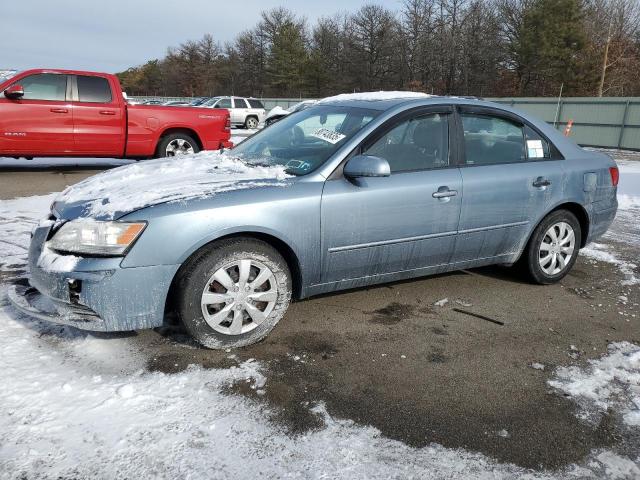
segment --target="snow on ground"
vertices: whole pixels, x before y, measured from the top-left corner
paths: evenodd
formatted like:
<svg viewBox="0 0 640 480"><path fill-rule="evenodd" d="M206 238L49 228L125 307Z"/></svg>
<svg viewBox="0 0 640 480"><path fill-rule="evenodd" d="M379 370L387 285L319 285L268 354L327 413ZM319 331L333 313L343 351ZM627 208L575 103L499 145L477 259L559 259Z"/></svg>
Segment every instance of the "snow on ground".
<svg viewBox="0 0 640 480"><path fill-rule="evenodd" d="M608 345L608 355L596 360L590 360L587 367L582 368L577 366L563 367L557 369L553 379L547 383L565 393L577 402L581 409L580 418L594 422L598 421L603 414L610 410L621 413L623 422L630 426L640 426L640 346L625 342L621 342Z"/></svg>
<svg viewBox="0 0 640 480"><path fill-rule="evenodd" d="M161 159L130 165L107 171L82 181L66 189L56 198L56 202L71 204L81 202L86 203L84 215L105 218L115 218L119 213L132 211L142 207L156 204L211 196L217 193L233 190L252 188L265 185L287 185L284 181L288 176L283 166L251 166L226 153L212 152L202 152L198 154Z"/></svg>
<svg viewBox="0 0 640 480"><path fill-rule="evenodd" d="M67 327L59 327L21 317L7 307L0 307L0 345L4 364L0 374L0 478L226 478L359 478L508 479L583 478L608 472L609 478L632 478L640 474L637 463L608 451L593 451L583 467L573 466L561 472L531 472L512 465L498 464L485 456L458 449L448 449L435 444L418 449L382 437L376 429L333 419L317 404L313 410L325 420L324 428L294 437L289 436L268 420L268 410L245 397L224 393L225 387L234 382L248 382L251 388L260 389L268 380L258 362L250 361L225 369L205 369L193 367L176 374L148 372L129 339L96 336Z"/></svg>

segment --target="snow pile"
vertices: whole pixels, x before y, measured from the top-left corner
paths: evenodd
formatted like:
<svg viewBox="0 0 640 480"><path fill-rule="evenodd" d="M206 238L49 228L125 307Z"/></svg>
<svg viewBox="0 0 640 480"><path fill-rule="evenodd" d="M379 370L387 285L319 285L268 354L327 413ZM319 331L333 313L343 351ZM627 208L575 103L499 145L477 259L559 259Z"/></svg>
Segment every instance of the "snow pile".
<svg viewBox="0 0 640 480"><path fill-rule="evenodd" d="M590 360L588 366L584 368L574 366L557 368L553 379L548 382L551 386L567 394L581 407L580 418L591 421L597 421L601 415L610 409L621 412L624 423L630 426L640 426L640 346L626 342L609 344L608 355L596 360Z"/></svg>
<svg viewBox="0 0 640 480"><path fill-rule="evenodd" d="M56 202L67 204L84 203L83 215L104 219L116 218L118 214L161 203L200 198L227 191L251 188L268 185L287 185L284 181L288 177L283 166L251 166L225 153L213 152L203 152L198 154L181 157L174 157L133 164L111 170L89 178L65 190L56 198Z"/></svg>
<svg viewBox="0 0 640 480"><path fill-rule="evenodd" d="M44 195L10 200L0 200L0 270L9 271L17 271L24 270L27 260L28 249L30 232L38 225L38 219L46 216L54 195Z"/></svg>
<svg viewBox="0 0 640 480"><path fill-rule="evenodd" d="M384 100L407 99L411 99L428 98L433 96L421 92L401 91L381 91L377 92L366 92L346 94L340 94L335 96L324 98L317 103L323 103L345 101L377 101Z"/></svg>

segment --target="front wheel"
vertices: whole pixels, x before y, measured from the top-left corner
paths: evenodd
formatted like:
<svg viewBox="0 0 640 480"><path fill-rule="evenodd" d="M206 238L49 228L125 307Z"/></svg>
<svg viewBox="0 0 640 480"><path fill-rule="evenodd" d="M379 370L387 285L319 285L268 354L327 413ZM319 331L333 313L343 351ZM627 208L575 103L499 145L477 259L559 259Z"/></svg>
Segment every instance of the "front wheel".
<svg viewBox="0 0 640 480"><path fill-rule="evenodd" d="M173 133L162 138L158 145L156 154L158 158L163 157L174 157L198 153L200 149L196 141L190 136L184 133Z"/></svg>
<svg viewBox="0 0 640 480"><path fill-rule="evenodd" d="M286 311L291 299L292 284L289 269L286 262L278 252L265 242L248 238L241 238L221 241L196 254L184 265L179 274L177 286L177 302L179 315L186 329L200 344L213 349L232 348L246 346L260 341L275 327Z"/></svg>
<svg viewBox="0 0 640 480"><path fill-rule="evenodd" d="M558 210L548 215L535 229L523 255L522 260L529 276L535 282L541 284L550 284L558 282L570 271L576 261L581 241L581 229L578 221L574 214L565 210Z"/></svg>

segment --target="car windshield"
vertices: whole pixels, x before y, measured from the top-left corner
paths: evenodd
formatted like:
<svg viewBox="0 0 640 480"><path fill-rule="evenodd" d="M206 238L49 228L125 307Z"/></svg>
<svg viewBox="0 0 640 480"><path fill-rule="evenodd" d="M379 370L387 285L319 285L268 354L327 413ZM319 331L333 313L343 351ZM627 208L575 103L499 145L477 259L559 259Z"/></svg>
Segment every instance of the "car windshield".
<svg viewBox="0 0 640 480"><path fill-rule="evenodd" d="M210 106L214 104L220 97L212 97L202 104L204 106Z"/></svg>
<svg viewBox="0 0 640 480"><path fill-rule="evenodd" d="M287 173L299 176L308 174L320 166L354 135L380 113L379 111L360 108L333 106L317 106L288 116L240 143L233 151L240 159L250 164L261 165L285 165Z"/></svg>

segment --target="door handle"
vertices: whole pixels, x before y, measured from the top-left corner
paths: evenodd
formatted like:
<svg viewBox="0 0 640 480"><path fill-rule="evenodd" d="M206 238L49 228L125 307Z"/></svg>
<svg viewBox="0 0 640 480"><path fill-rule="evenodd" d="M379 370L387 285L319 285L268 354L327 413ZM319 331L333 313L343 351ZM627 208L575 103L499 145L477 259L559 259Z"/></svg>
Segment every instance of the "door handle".
<svg viewBox="0 0 640 480"><path fill-rule="evenodd" d="M49 110L53 113L62 113L60 114L68 113L68 109L64 108L52 108Z"/></svg>
<svg viewBox="0 0 640 480"><path fill-rule="evenodd" d="M444 186L443 187L439 187L439 189L435 192L433 192L432 197L438 199L456 196L459 193L455 190L450 190L448 187Z"/></svg>
<svg viewBox="0 0 640 480"><path fill-rule="evenodd" d="M539 177L533 182L532 186L539 188L543 187L547 187L551 185L551 181L543 177Z"/></svg>
<svg viewBox="0 0 640 480"><path fill-rule="evenodd" d="M107 110L103 110L99 112L102 115L110 115L112 116L116 114L116 112L115 111Z"/></svg>

